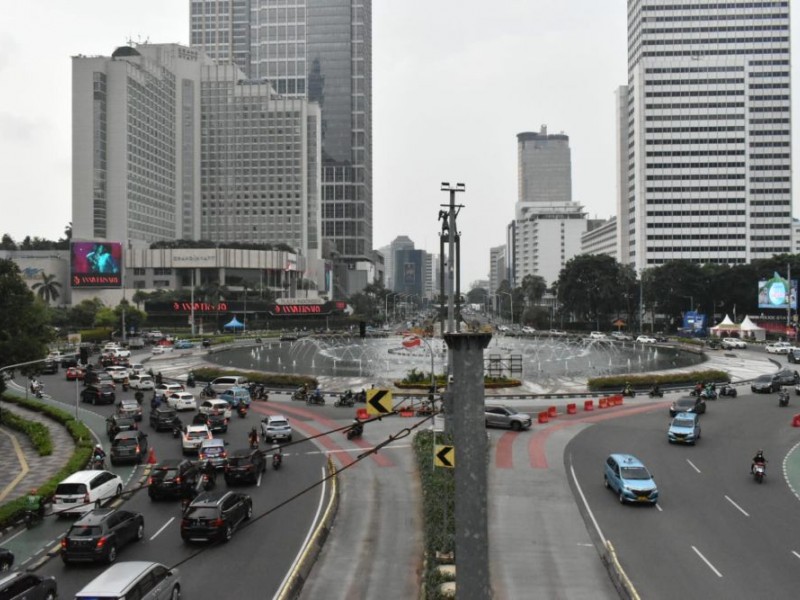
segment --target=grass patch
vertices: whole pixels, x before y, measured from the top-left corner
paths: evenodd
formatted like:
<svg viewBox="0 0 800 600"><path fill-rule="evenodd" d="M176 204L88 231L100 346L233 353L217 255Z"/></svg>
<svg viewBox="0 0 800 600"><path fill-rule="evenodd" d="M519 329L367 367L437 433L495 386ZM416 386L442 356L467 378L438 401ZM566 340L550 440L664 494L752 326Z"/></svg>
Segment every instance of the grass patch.
<svg viewBox="0 0 800 600"><path fill-rule="evenodd" d="M9 411L3 411L3 424L15 430L25 434L29 439L40 456L47 456L51 455L53 451L53 447L49 429L40 422L27 419Z"/></svg>

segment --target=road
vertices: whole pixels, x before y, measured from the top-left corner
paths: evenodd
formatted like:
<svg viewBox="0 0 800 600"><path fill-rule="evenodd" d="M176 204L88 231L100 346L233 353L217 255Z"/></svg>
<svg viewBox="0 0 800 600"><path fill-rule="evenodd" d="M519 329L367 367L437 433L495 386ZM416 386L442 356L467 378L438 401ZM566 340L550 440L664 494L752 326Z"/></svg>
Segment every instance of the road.
<svg viewBox="0 0 800 600"><path fill-rule="evenodd" d="M671 445L667 442L668 402L655 404L648 410L597 422L577 435L567 446L566 455L574 469L590 508L604 536L614 544L622 564L641 597L650 599L695 598L796 598L800 583L800 544L795 527L799 502L783 477L782 463L798 441L797 431L790 424L798 402L793 398L794 410L777 407L777 395L754 395L747 392L735 398L709 402L708 413L701 418L702 437L695 447ZM642 460L655 476L660 492L659 506L620 506L615 495L602 487L603 461L612 452L632 453ZM761 447L770 461L766 482L759 486L749 474L750 459Z"/></svg>

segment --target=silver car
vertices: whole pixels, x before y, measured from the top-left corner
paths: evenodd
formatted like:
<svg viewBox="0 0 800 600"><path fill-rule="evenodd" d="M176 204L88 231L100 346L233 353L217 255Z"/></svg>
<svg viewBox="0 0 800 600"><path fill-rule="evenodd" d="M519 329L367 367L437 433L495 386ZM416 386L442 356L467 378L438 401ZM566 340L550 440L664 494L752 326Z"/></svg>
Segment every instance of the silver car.
<svg viewBox="0 0 800 600"><path fill-rule="evenodd" d="M125 598L136 598L142 600L163 600L179 598L181 594L181 579L177 568L170 569L160 563L141 561L117 562L108 568L88 584L74 596L76 600L85 600L101 598L105 600L121 600Z"/></svg>
<svg viewBox="0 0 800 600"><path fill-rule="evenodd" d="M507 406L486 406L485 411L486 427L496 427L509 428L515 431L519 431L523 429L529 429L532 424L532 417L528 414L519 412Z"/></svg>
<svg viewBox="0 0 800 600"><path fill-rule="evenodd" d="M292 441L292 429L287 418L281 415L273 415L264 417L261 422L261 430L262 436L265 442L269 443L275 440L279 440Z"/></svg>

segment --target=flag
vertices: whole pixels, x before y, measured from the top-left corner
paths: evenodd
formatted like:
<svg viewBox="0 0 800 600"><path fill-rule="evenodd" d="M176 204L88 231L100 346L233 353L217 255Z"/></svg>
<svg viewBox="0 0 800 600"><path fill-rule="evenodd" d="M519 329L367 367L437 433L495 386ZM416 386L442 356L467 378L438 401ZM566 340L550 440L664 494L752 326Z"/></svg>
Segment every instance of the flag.
<svg viewBox="0 0 800 600"><path fill-rule="evenodd" d="M412 348L418 346L422 343L420 338L416 336L408 336L403 339L402 344L406 348Z"/></svg>

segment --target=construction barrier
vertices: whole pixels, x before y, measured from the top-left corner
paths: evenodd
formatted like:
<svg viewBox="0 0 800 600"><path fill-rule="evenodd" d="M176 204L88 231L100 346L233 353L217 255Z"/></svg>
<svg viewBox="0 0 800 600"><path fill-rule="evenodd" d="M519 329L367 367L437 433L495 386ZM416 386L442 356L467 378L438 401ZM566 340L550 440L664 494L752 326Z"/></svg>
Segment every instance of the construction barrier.
<svg viewBox="0 0 800 600"><path fill-rule="evenodd" d="M798 414L793 417L792 424L793 427L800 427L800 414Z"/></svg>
<svg viewBox="0 0 800 600"><path fill-rule="evenodd" d="M540 424L547 423L549 422L549 418L548 413L547 411L542 411L538 413L538 423Z"/></svg>
<svg viewBox="0 0 800 600"><path fill-rule="evenodd" d="M621 395L617 395L616 398L615 404L616 406L620 406L623 405L623 396Z"/></svg>
<svg viewBox="0 0 800 600"><path fill-rule="evenodd" d="M356 412L356 418L360 420L365 420L369 418L368 412L366 408L358 408Z"/></svg>
<svg viewBox="0 0 800 600"><path fill-rule="evenodd" d="M552 406L548 407L548 415L550 418L554 418L558 416L557 407L555 406Z"/></svg>
<svg viewBox="0 0 800 600"><path fill-rule="evenodd" d="M404 408L399 410L399 415L402 417L413 417L415 416L415 412L413 409L409 408Z"/></svg>
<svg viewBox="0 0 800 600"><path fill-rule="evenodd" d="M586 399L584 403L584 410L587 411L593 411L594 409L594 404L593 400L589 399Z"/></svg>
<svg viewBox="0 0 800 600"><path fill-rule="evenodd" d="M158 463L157 462L154 448L152 447L151 446L148 453L147 464L153 465Z"/></svg>
<svg viewBox="0 0 800 600"><path fill-rule="evenodd" d="M572 415L577 413L577 405L574 403L568 403L567 406L567 414L568 414Z"/></svg>
<svg viewBox="0 0 800 600"><path fill-rule="evenodd" d="M600 397L598 404L598 408L603 409L608 408L609 404L609 398L605 397L601 398Z"/></svg>

